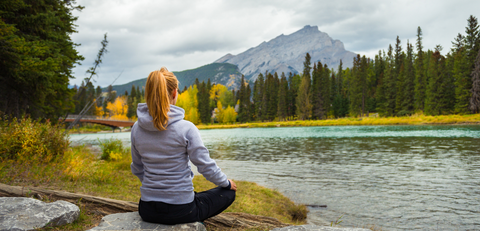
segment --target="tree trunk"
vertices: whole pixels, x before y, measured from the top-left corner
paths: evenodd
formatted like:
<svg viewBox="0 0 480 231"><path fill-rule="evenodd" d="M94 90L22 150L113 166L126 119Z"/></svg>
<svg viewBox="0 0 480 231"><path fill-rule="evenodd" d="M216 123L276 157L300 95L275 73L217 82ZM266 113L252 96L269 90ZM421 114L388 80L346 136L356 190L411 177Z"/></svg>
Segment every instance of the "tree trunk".
<svg viewBox="0 0 480 231"><path fill-rule="evenodd" d="M12 186L6 185L0 183L0 196L17 197L26 197L33 196L41 199L46 196L49 197L54 197L55 199L59 199L64 200L75 203L80 200L83 202L88 202L102 205L102 207L106 207L115 210L129 212L138 210L138 203L118 200L87 195L53 190L49 190L32 187Z"/></svg>

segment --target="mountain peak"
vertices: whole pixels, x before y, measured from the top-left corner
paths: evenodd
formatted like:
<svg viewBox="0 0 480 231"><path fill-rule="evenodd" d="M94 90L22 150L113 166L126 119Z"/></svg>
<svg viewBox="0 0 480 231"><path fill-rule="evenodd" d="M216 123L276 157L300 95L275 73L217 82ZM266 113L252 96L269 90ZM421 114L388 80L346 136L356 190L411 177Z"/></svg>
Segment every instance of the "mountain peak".
<svg viewBox="0 0 480 231"><path fill-rule="evenodd" d="M267 42L263 42L259 45L237 55L228 54L217 60L216 63L230 63L238 66L239 70L248 79L255 80L260 73L270 72L285 73L300 73L303 69L303 65L305 54L309 53L312 58L311 60L312 64L320 61L322 64L326 64L331 68L337 68L341 59L345 67L351 67L353 64L353 59L356 55L355 53L345 50L343 43L339 40L332 39L327 33L319 31L317 26L306 25L301 29L291 34L287 35L282 34Z"/></svg>
<svg viewBox="0 0 480 231"><path fill-rule="evenodd" d="M314 30L318 31L318 26L313 26L307 25L305 26L304 26L302 30Z"/></svg>

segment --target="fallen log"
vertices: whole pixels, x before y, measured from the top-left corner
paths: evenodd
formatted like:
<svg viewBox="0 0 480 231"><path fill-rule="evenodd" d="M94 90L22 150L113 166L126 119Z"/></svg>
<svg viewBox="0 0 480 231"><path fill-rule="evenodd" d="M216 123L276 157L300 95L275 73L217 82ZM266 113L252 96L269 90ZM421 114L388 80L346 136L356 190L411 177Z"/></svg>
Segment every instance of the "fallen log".
<svg viewBox="0 0 480 231"><path fill-rule="evenodd" d="M100 205L107 208L112 209L119 212L130 212L138 210L138 203L134 202L125 201L93 196L84 194L80 194L67 192L54 190L50 190L33 187L12 186L0 183L0 196L17 197L28 197L32 196L41 199L46 196L71 202L76 203L80 200L83 202L87 202Z"/></svg>
<svg viewBox="0 0 480 231"><path fill-rule="evenodd" d="M216 216L210 218L204 221L205 225L207 226L208 230L236 230L253 229L270 230L274 228L277 228L289 226L292 224L287 224L282 222L275 218L263 216L254 215L245 213L231 213L222 213Z"/></svg>

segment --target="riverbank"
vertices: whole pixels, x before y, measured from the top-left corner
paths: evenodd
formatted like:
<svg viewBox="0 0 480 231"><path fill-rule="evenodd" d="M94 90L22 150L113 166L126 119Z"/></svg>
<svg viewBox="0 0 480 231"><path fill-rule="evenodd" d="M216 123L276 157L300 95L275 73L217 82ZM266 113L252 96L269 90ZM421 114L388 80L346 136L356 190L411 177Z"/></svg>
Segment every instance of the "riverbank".
<svg viewBox="0 0 480 231"><path fill-rule="evenodd" d="M115 199L127 201L138 201L140 197L140 181L130 171L131 156L127 147L120 153L113 153L110 160L99 160L84 146L72 147L65 153L64 157L49 163L30 162L30 163L5 160L0 163L0 182L7 185L40 187L46 189L65 191ZM244 181L236 181L238 188L236 201L224 212L240 212L277 218L282 222L297 225L304 224L307 211L305 205L298 205L277 191L260 186L255 183ZM104 214L96 208L81 201L77 201L82 213L80 217L74 224L47 229L50 230L85 230L96 226ZM201 176L194 176L194 187L196 191L203 191L215 186ZM54 198L45 197L44 200L50 201Z"/></svg>
<svg viewBox="0 0 480 231"><path fill-rule="evenodd" d="M344 118L321 120L304 120L284 121L262 122L255 122L232 124L210 124L206 125L202 124L196 126L200 129L219 129L242 128L251 128L274 127L290 127L313 126L347 126L370 125L455 125L476 124L480 124L480 114L473 114L471 115L446 115L436 116L416 115L401 117L372 117L350 118Z"/></svg>
<svg viewBox="0 0 480 231"><path fill-rule="evenodd" d="M282 127L296 127L319 126L350 126L373 125L465 125L480 124L480 114L464 115L452 115L430 116L414 114L416 115L401 117L365 117L357 118L351 117L334 119L320 120L301 120L283 121L261 122L253 122L229 124L202 124L196 125L198 129L221 129L244 128ZM98 125L89 125L82 127L77 127L69 131L69 134L82 134L101 133L124 132L131 130L127 128L120 130L113 130L109 127Z"/></svg>

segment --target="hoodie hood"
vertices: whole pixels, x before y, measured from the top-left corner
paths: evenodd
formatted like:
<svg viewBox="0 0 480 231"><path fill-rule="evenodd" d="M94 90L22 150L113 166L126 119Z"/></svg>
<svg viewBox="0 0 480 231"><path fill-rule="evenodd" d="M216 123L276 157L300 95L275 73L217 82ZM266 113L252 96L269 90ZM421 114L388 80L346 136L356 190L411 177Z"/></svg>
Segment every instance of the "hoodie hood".
<svg viewBox="0 0 480 231"><path fill-rule="evenodd" d="M153 124L152 120L153 120L149 113L149 111L146 103L139 103L137 109L137 115L138 121L136 122L140 125L139 126L146 130L151 131L159 131ZM185 113L184 109L174 105L170 105L170 111L167 113L169 118L168 122L167 127L171 124L184 119L184 115Z"/></svg>

